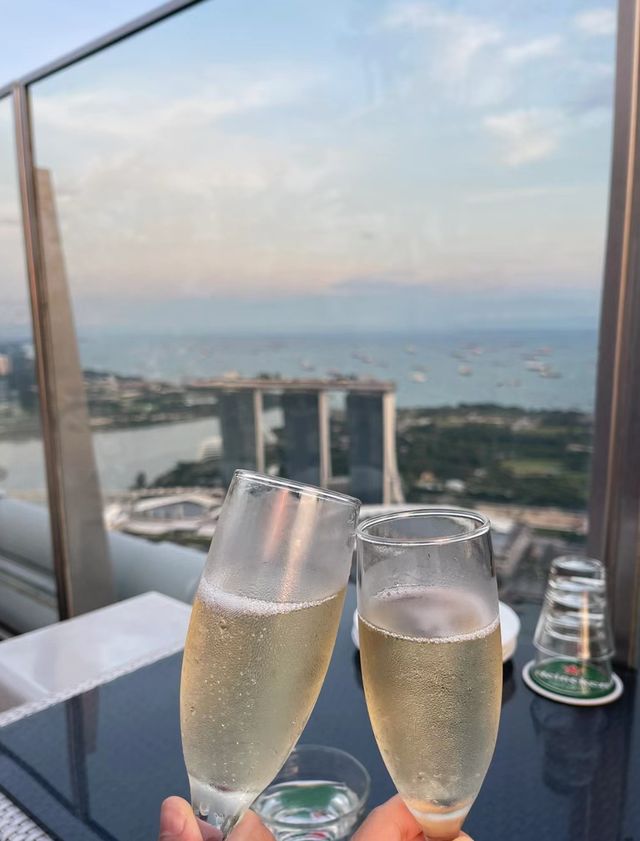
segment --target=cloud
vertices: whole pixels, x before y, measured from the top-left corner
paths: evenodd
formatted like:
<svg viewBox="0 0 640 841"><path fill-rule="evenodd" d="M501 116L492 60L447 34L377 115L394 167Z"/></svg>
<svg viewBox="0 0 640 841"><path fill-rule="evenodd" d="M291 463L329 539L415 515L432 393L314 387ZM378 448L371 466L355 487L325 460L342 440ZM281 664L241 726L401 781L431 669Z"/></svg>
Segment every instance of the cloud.
<svg viewBox="0 0 640 841"><path fill-rule="evenodd" d="M0 227L15 227L21 222L20 212L19 198L17 190L10 189L15 185L9 185L0 183ZM2 173L1 177L6 174Z"/></svg>
<svg viewBox="0 0 640 841"><path fill-rule="evenodd" d="M535 39L508 47L504 51L504 55L505 59L509 64L516 65L557 54L564 40L559 36L553 35Z"/></svg>
<svg viewBox="0 0 640 841"><path fill-rule="evenodd" d="M436 60L440 62L441 71L443 75L455 80L465 77L474 59L484 50L503 41L503 33L496 25L466 14L441 10L429 2L403 2L394 4L382 20L382 28L391 30L432 31L439 36L441 53Z"/></svg>
<svg viewBox="0 0 640 841"><path fill-rule="evenodd" d="M300 71L288 86L273 83L256 88L245 84L231 108L228 98L207 102L206 92L161 102L134 91L119 110L109 92L43 96L33 103L40 136L47 139L39 147L39 164L52 169L70 277L82 277L83 288L99 288L108 277L108 288L126 294L131 287L150 295L201 294L212 288L236 294L256 294L265 289L280 293L299 287L302 278L322 289L347 270L392 265L399 259L388 234L389 226L367 202L349 197L347 185L366 164L355 159L342 135L337 142L330 125L318 115L312 143L301 131L290 137L272 129L287 112L279 109L286 95L295 115L306 99L295 95L310 80ZM371 232L375 240L361 241L362 230ZM232 110L234 120L218 119ZM361 190L373 190L368 181Z"/></svg>
<svg viewBox="0 0 640 841"><path fill-rule="evenodd" d="M612 81L615 74L615 65L613 61L607 60L598 60L579 58L573 58L568 66L569 71L576 74L578 78L588 80L601 80Z"/></svg>
<svg viewBox="0 0 640 841"><path fill-rule="evenodd" d="M547 158L557 149L566 125L566 118L562 112L556 109L520 109L484 117L484 128L501 143L504 162L513 167Z"/></svg>
<svg viewBox="0 0 640 841"><path fill-rule="evenodd" d="M574 19L574 24L580 31L589 36L609 36L615 34L616 30L616 15L613 9L601 7L602 8L595 8L579 13Z"/></svg>
<svg viewBox="0 0 640 841"><path fill-rule="evenodd" d="M559 198L530 171L504 174L503 163L513 167L550 156L567 133L584 129L582 113L568 107L577 100L572 66L549 90L547 73L529 74L529 67L560 49L561 37L525 35L443 4L394 1L386 15L370 9L360 40L346 44L339 60L318 60L313 51L296 63L284 49L271 59L215 61L206 71L174 79L165 86L140 74L123 90L111 75L33 90L39 164L52 170L74 305L92 295L95 312L103 314L97 300L154 300L171 315L171 302L183 296L197 301L213 294L249 301L305 293L327 298L343 296L345 277L369 289L389 278L417 287L484 288L495 279L527 285L541 274L554 278L584 277L601 259L599 200ZM559 172L545 167L544 182L592 182L591 170L585 174L575 169ZM372 68L385 91L372 108L353 112L368 99L366 71ZM593 42L574 36L566 51L592 61ZM522 109L531 100L546 107Z"/></svg>
<svg viewBox="0 0 640 841"><path fill-rule="evenodd" d="M573 195L577 190L575 186L541 185L540 186L499 189L473 193L466 196L464 200L467 205L485 205L509 203L513 202L519 204L529 200L554 198Z"/></svg>
<svg viewBox="0 0 640 841"><path fill-rule="evenodd" d="M74 93L55 93L36 97L34 103L34 116L37 123L45 123L48 127L71 132L111 138L146 138L162 132L177 125L182 125L185 131L213 124L229 118L288 105L300 100L317 79L298 66L294 68L284 66L266 75L260 69L215 67L195 92L173 97L153 97L142 91L129 91L125 97L119 88L102 88Z"/></svg>

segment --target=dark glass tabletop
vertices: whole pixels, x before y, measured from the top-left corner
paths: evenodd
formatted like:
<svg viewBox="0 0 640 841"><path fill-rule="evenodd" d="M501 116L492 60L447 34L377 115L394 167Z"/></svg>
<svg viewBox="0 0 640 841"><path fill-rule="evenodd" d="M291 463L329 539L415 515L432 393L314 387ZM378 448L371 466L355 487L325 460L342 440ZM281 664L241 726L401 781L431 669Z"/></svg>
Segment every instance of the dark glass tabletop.
<svg viewBox="0 0 640 841"><path fill-rule="evenodd" d="M160 802L169 794L187 795L187 782L181 754L178 717L180 655L175 655L0 730L0 789L54 838L75 841L102 839L122 841L156 841ZM612 706L584 710L548 701L531 693L521 681L521 667L533 655L530 640L538 608L518 607L524 627L514 663L506 665L502 718L494 761L465 827L478 841L574 841L640 841L640 705L635 696L633 675L625 674L625 694ZM350 587L334 656L322 693L300 742L339 746L364 762L372 777L371 808L395 792L378 752L368 720L361 684L358 657L350 637L355 591Z"/></svg>

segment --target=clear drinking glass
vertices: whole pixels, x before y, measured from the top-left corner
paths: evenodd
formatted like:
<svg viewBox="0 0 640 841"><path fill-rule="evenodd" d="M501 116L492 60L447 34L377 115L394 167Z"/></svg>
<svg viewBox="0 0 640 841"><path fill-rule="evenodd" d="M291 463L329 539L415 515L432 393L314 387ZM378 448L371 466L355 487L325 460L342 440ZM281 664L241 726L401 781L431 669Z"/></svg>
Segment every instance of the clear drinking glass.
<svg viewBox="0 0 640 841"><path fill-rule="evenodd" d="M544 601L535 633L536 658L532 676L537 683L554 693L586 699L602 697L610 693L614 685L611 661L614 651L613 635L609 620L606 587L606 571L602 561L577 555L558 557L552 562Z"/></svg>
<svg viewBox="0 0 640 841"><path fill-rule="evenodd" d="M305 726L324 679L336 637L351 562L359 502L351 497L245 471L237 471L227 494L193 606L183 663L181 687L181 723L183 747L195 812L220 829L225 838L248 807L278 772Z"/></svg>
<svg viewBox="0 0 640 841"><path fill-rule="evenodd" d="M357 530L358 562L358 604L361 662L367 704L374 732L387 768L405 802L423 828L426 838L441 841L455 838L481 786L493 754L500 715L502 666L497 586L488 519L474 512L429 509L403 512L367 520Z"/></svg>
<svg viewBox="0 0 640 841"><path fill-rule="evenodd" d="M351 836L364 811L370 788L370 777L363 765L351 755L337 748L313 745L298 745L291 753L275 779L251 806L270 830L277 841L341 841Z"/></svg>

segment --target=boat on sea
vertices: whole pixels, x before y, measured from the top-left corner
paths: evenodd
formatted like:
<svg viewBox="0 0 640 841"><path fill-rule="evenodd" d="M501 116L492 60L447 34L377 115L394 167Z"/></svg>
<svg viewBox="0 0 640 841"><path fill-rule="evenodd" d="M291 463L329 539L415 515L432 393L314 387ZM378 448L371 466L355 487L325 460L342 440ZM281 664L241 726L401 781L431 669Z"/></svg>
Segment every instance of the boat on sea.
<svg viewBox="0 0 640 841"><path fill-rule="evenodd" d="M425 372L419 370L415 370L410 373L409 378L414 382L419 383L423 383L427 381L427 376Z"/></svg>
<svg viewBox="0 0 640 841"><path fill-rule="evenodd" d="M357 350L352 352L351 357L365 364L374 364L374 359L368 353L361 351Z"/></svg>
<svg viewBox="0 0 640 841"><path fill-rule="evenodd" d="M540 372L544 370L549 366L544 362L534 357L532 358L528 358L525 362L525 368L531 371Z"/></svg>
<svg viewBox="0 0 640 841"><path fill-rule="evenodd" d="M547 365L545 368L539 371L539 377L547 379L558 379L562 378L562 373L554 369Z"/></svg>
<svg viewBox="0 0 640 841"><path fill-rule="evenodd" d="M473 372L471 366L467 365L460 365L458 368L458 374L461 376L471 376Z"/></svg>

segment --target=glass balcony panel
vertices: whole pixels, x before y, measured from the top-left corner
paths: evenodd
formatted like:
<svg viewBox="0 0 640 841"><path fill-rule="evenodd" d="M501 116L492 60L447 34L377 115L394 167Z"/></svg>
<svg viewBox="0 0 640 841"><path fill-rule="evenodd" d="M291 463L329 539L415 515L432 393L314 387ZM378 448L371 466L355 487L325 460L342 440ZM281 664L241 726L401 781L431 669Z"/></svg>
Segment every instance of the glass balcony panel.
<svg viewBox="0 0 640 841"><path fill-rule="evenodd" d="M597 325L607 206L615 37L615 4L607 0L593 11L564 0L552 6L504 4L394 2L266 5L205 2L31 87L37 161L53 184L106 513L109 527L205 547L212 535L220 499L234 467L255 467L356 492L368 503L449 503L484 509L495 521L496 551L505 593L513 598L540 596L550 558L584 542L597 346ZM155 507L164 499L184 506L179 516ZM207 505L204 518L187 504Z"/></svg>

